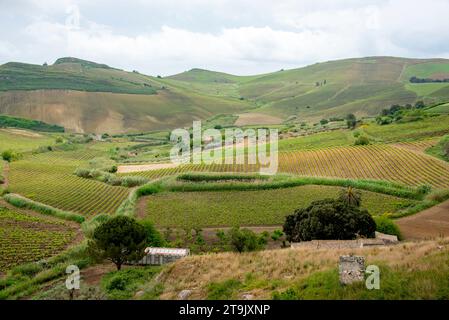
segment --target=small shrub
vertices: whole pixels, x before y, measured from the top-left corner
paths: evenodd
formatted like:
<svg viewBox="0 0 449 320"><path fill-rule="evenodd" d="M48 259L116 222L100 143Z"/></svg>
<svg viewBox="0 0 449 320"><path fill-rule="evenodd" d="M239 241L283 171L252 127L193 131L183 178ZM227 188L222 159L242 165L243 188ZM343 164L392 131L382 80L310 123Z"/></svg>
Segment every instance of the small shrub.
<svg viewBox="0 0 449 320"><path fill-rule="evenodd" d="M126 176L121 178L122 183L122 186L130 188L131 187L141 186L142 185L149 182L149 181L147 178L139 176Z"/></svg>
<svg viewBox="0 0 449 320"><path fill-rule="evenodd" d="M369 139L365 136L359 136L356 140L354 144L357 145L369 145L370 143Z"/></svg>
<svg viewBox="0 0 449 320"><path fill-rule="evenodd" d="M240 229L234 226L229 232L227 237L230 243L238 253L247 252L259 250L262 250L265 246L267 242L266 235L258 235L254 232L248 229Z"/></svg>
<svg viewBox="0 0 449 320"><path fill-rule="evenodd" d="M75 175L77 175L79 177L86 178L90 178L90 170L88 169L83 168L79 168L75 170Z"/></svg>
<svg viewBox="0 0 449 320"><path fill-rule="evenodd" d="M218 283L214 283L214 282L209 284L207 289L208 291L207 299L210 300L227 300L232 299L233 295L235 291L242 287L242 283L240 281L233 279L231 279L226 281Z"/></svg>
<svg viewBox="0 0 449 320"><path fill-rule="evenodd" d="M421 185L417 188L417 192L420 194L424 195L430 193L432 189L432 186L428 185Z"/></svg>
<svg viewBox="0 0 449 320"><path fill-rule="evenodd" d="M159 193L161 190L162 192L162 188L160 184L149 184L141 187L137 190L136 195L138 197Z"/></svg>
<svg viewBox="0 0 449 320"><path fill-rule="evenodd" d="M12 150L4 150L1 155L4 161L10 162L14 161L19 160L22 158L22 154L18 152L16 152Z"/></svg>

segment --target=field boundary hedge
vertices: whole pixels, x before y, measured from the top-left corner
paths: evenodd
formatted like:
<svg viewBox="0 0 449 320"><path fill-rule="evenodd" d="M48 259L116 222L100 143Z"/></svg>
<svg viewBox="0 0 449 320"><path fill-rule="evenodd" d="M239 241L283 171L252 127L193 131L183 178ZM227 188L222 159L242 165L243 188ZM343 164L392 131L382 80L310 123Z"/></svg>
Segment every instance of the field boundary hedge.
<svg viewBox="0 0 449 320"><path fill-rule="evenodd" d="M331 178L307 177L289 177L283 179L270 181L265 183L249 183L239 182L227 184L219 183L195 183L202 180L197 180L193 183L188 183L180 185L168 185L166 190L171 192L210 191L231 191L262 190L294 187L308 185L322 185L331 186L352 187L358 189L385 194L407 199L422 200L426 193L419 190L420 189L380 180L358 180ZM225 175L219 175L225 180ZM206 175L197 175L201 177ZM208 181L203 179L203 182ZM194 176L192 173L190 177Z"/></svg>
<svg viewBox="0 0 449 320"><path fill-rule="evenodd" d="M45 215L48 215L63 219L65 220L74 221L81 224L85 221L85 217L75 213L61 210L42 203L37 202L17 194L6 194L2 197L10 204L19 208L24 208L33 210Z"/></svg>

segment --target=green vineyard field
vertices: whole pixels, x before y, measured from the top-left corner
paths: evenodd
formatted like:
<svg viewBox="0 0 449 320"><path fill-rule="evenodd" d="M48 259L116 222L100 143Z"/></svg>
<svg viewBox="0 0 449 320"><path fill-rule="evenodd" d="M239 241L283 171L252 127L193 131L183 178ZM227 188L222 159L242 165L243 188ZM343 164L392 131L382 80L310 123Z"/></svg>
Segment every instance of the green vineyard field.
<svg viewBox="0 0 449 320"><path fill-rule="evenodd" d="M279 173L289 173L304 176L348 178L353 179L374 179L391 181L413 186L428 184L436 188L449 188L449 164L429 156L406 149L382 144L365 146L354 146L306 151L296 151L279 153ZM258 165L222 165L218 164L208 165L202 164L200 165L187 165L171 168L133 173L135 175L139 175L154 179L169 175L191 171L206 172L258 172Z"/></svg>
<svg viewBox="0 0 449 320"><path fill-rule="evenodd" d="M3 271L21 263L36 261L58 253L66 247L69 243L73 241L76 233L76 227L69 223L45 217L40 217L14 211L0 207L0 271Z"/></svg>
<svg viewBox="0 0 449 320"><path fill-rule="evenodd" d="M88 150L80 150L64 152L51 152L32 156L20 161L11 163L10 178L10 188L11 192L17 193L33 200L47 204L57 208L78 213L87 216L102 213L113 214L123 200L127 197L129 190L121 187L114 187L97 181L81 178L73 174L74 170L78 167L87 165L87 160L90 160L101 154L98 151L86 149Z"/></svg>
<svg viewBox="0 0 449 320"><path fill-rule="evenodd" d="M146 211L146 216L158 226L163 227L214 227L240 225L271 225L282 224L286 215L292 213L295 209L309 205L314 200L337 197L340 187L310 185L288 188L269 190L247 191L222 191L200 192L170 192L153 195L147 198ZM382 214L386 212L392 213L405 206L415 203L415 200L409 200L367 191L362 191L362 206L369 209L370 213L374 215Z"/></svg>

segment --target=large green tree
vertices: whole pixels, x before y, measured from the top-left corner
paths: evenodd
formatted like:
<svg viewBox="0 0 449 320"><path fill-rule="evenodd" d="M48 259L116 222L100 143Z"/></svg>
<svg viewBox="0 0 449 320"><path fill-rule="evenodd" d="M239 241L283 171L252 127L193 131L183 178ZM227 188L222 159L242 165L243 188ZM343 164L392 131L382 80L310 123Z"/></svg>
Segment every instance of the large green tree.
<svg viewBox="0 0 449 320"><path fill-rule="evenodd" d="M296 210L292 215L287 216L283 229L288 241L293 242L316 240L343 240L354 239L359 236L364 237L373 237L376 229L375 222L368 211L357 206L349 204L345 201L341 199L326 199L313 202L309 207Z"/></svg>
<svg viewBox="0 0 449 320"><path fill-rule="evenodd" d="M119 271L125 262L132 261L136 261L142 258L144 254L144 250L147 244L148 236L145 227L133 219L125 216L117 216L99 225L95 230L93 234L92 240L89 241L89 251L92 257L99 259L106 259L112 261L116 266Z"/></svg>

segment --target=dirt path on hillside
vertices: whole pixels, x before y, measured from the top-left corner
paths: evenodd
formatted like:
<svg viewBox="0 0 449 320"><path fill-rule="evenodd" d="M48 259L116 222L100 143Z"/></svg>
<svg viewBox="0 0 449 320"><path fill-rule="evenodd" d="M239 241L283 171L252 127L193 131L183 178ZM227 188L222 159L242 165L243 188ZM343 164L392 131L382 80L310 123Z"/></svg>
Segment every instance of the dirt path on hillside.
<svg viewBox="0 0 449 320"><path fill-rule="evenodd" d="M4 183L0 185L5 189L7 189L9 185L9 169L10 171L9 163L7 162L5 162L3 169L2 175L4 179Z"/></svg>
<svg viewBox="0 0 449 320"><path fill-rule="evenodd" d="M438 205L411 216L402 218L397 220L396 221L403 235L406 240L430 239L442 236L449 237L449 200Z"/></svg>

